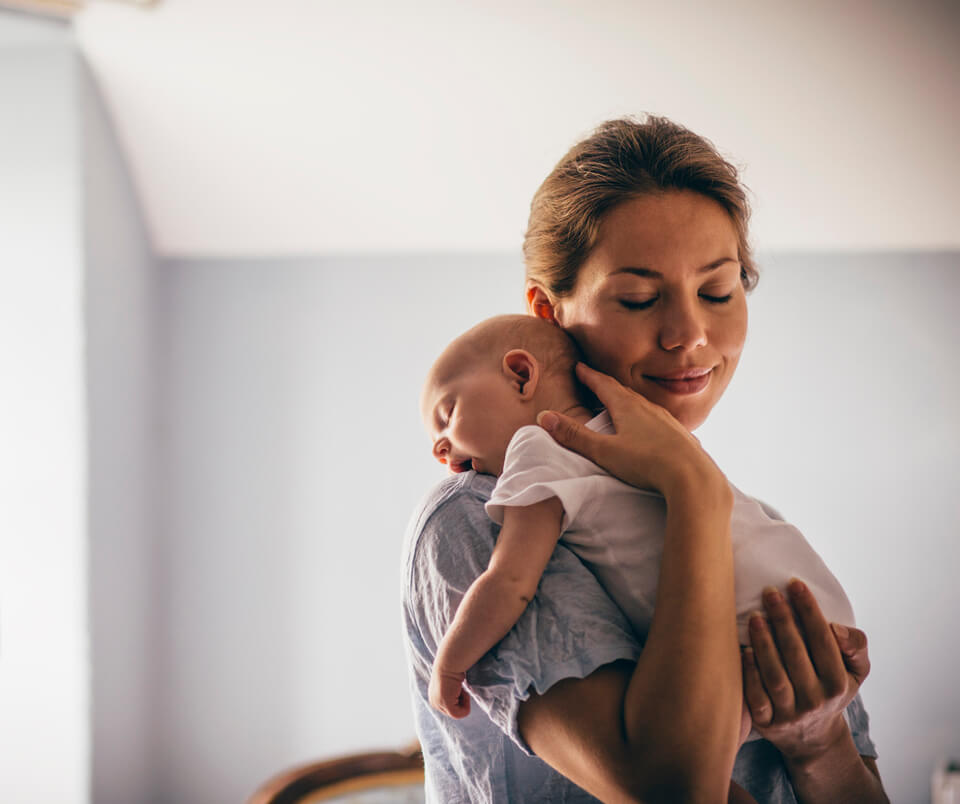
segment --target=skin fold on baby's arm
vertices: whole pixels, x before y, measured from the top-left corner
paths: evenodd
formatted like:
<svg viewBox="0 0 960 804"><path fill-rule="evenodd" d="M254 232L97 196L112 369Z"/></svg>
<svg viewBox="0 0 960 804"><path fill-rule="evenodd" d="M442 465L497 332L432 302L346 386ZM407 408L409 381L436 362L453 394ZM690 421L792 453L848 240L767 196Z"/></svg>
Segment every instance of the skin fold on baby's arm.
<svg viewBox="0 0 960 804"><path fill-rule="evenodd" d="M470 700L462 686L466 671L501 640L515 624L536 592L540 579L560 537L563 509L559 498L553 497L534 504L521 507L505 507L503 523L487 569L471 584L459 606L450 627L442 639L434 662L429 688L430 705L453 718L463 718L470 713Z"/></svg>

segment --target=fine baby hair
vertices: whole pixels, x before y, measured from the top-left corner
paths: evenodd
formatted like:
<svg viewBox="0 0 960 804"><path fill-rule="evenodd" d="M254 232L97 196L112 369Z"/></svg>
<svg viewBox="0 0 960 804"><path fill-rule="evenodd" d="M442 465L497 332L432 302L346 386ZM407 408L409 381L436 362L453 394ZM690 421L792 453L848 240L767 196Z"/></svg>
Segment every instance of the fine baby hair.
<svg viewBox="0 0 960 804"><path fill-rule="evenodd" d="M447 372L466 370L487 363L497 366L505 354L513 349L523 349L530 352L537 360L544 373L573 376L574 365L583 357L573 338L554 324L529 315L510 314L500 315L484 320L457 337L444 351L434 365L431 376L447 376Z"/></svg>
<svg viewBox="0 0 960 804"><path fill-rule="evenodd" d="M597 405L595 398L576 378L574 368L581 355L576 343L556 324L527 315L503 315L483 321L455 339L446 347L429 372L421 395L421 410L426 428L433 442L433 455L456 473L471 469L496 476L500 474L507 446L515 432L521 427L534 424L539 411L549 409L589 414Z"/></svg>

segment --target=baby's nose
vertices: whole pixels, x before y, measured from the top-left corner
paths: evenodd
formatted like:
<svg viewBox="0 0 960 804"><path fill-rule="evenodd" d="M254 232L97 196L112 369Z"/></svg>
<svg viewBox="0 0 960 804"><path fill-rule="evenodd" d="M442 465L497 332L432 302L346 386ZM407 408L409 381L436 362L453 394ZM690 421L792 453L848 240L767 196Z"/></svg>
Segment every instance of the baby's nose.
<svg viewBox="0 0 960 804"><path fill-rule="evenodd" d="M447 458L450 448L449 441L445 438L435 441L433 448L433 455L441 464L447 464Z"/></svg>

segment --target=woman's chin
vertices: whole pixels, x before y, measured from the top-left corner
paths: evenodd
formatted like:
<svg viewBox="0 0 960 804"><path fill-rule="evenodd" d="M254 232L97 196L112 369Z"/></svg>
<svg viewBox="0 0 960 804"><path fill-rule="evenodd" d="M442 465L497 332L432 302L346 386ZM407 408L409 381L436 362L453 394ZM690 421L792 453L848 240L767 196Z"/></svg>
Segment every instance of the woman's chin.
<svg viewBox="0 0 960 804"><path fill-rule="evenodd" d="M712 407L701 404L685 404L681 401L667 399L663 401L654 400L674 416L687 430L692 432L705 422Z"/></svg>
<svg viewBox="0 0 960 804"><path fill-rule="evenodd" d="M692 431L701 425L707 418L715 400L708 399L706 394L676 394L664 389L657 384L648 381L633 385L633 390L640 394L650 401L664 408L688 430Z"/></svg>

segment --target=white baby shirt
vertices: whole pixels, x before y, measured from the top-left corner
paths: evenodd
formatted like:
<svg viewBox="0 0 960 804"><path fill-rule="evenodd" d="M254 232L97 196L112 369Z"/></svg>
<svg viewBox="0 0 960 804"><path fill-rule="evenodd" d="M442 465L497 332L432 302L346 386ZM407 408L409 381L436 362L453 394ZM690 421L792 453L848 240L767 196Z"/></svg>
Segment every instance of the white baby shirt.
<svg viewBox="0 0 960 804"><path fill-rule="evenodd" d="M513 435L505 456L504 469L485 508L491 519L502 525L505 506L526 506L556 496L564 507L561 538L595 574L610 595L627 616L641 641L645 640L652 618L663 548L666 514L665 499L657 493L640 490L620 481L589 460L557 444L549 434L538 426L525 426ZM781 589L795 576L807 584L828 621L855 626L853 610L841 586L798 529L783 520L777 512L731 486L735 497L731 521L738 631L741 644L749 644L747 630L750 613L762 610L761 589L771 585ZM609 415L605 411L585 425L601 433L614 433Z"/></svg>

